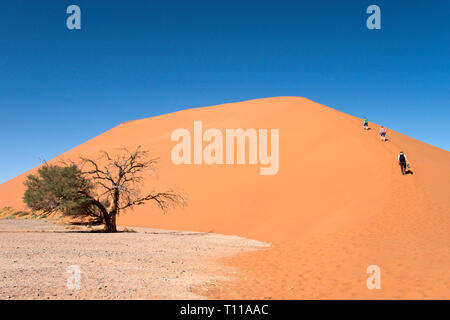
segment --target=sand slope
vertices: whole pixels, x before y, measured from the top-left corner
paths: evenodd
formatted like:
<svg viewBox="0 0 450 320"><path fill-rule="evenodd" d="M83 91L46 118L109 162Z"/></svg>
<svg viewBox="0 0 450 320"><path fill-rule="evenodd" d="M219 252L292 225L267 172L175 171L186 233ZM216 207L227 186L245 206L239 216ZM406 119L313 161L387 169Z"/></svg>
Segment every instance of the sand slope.
<svg viewBox="0 0 450 320"><path fill-rule="evenodd" d="M93 157L101 149L111 151L118 147L142 145L160 158L158 179L147 179L145 189L175 187L183 190L189 197L189 207L162 216L151 203L122 215L118 221L122 225L212 232L236 235L273 243L272 249L261 252L240 255L226 262L241 267L243 279L210 291L215 297L236 298L450 298L450 153L395 132L388 130L388 142L380 143L377 126L371 125L372 130L363 131L361 120L303 98L279 97L187 110L166 115L125 123L60 156L75 159L80 155ZM259 165L210 166L174 165L170 160L170 150L176 144L170 141L171 132L178 127L192 129L194 120L202 120L204 128L280 129L280 170L276 176L260 176ZM9 206L20 208L24 174L0 186L0 207ZM366 286L366 268L374 263L382 269L382 290L368 290ZM401 176L396 160L399 150L404 150L412 164L413 175Z"/></svg>

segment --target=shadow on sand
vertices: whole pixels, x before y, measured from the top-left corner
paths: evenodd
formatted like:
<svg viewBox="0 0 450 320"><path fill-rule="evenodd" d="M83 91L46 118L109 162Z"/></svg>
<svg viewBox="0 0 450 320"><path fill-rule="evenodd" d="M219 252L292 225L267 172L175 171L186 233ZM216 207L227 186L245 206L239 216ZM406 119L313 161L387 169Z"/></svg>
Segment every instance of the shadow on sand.
<svg viewBox="0 0 450 320"><path fill-rule="evenodd" d="M187 236L203 236L211 234L213 232L193 232L171 231L160 231L162 232L152 231L142 232L136 231L132 229L119 230L116 232L107 232L102 229L98 230L66 230L44 231L37 231L37 232L60 233L79 233L86 234L97 233L112 234L133 233L152 234L157 235L159 234L164 235Z"/></svg>

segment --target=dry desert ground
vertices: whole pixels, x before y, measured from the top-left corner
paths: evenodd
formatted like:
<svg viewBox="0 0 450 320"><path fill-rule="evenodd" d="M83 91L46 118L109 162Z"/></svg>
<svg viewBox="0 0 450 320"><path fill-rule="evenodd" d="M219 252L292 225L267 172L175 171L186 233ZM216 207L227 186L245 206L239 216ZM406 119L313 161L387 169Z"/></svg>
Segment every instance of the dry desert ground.
<svg viewBox="0 0 450 320"><path fill-rule="evenodd" d="M222 265L217 260L239 252L264 248L266 244L237 237L195 232L184 232L139 228L131 228L132 232L123 232L112 234L93 232L84 228L70 229L46 221L26 219L28 220L0 220L0 300L23 299L202 299L206 297L195 294L206 284L213 286L220 280L232 280L236 275L237 269ZM78 289L71 280L74 274L67 271L72 266L76 266L82 271Z"/></svg>

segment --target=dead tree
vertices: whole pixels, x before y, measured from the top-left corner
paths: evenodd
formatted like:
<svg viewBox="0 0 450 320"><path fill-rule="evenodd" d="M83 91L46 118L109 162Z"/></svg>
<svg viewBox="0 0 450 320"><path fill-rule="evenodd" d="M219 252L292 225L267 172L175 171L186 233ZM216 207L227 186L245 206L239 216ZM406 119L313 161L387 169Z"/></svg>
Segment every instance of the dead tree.
<svg viewBox="0 0 450 320"><path fill-rule="evenodd" d="M97 193L96 197L89 195L84 195L92 199L92 204L98 208L104 221L105 231L110 232L117 232L116 221L117 217L123 210L144 204L150 201L154 201L160 209L164 212L170 208L177 206L184 206L186 201L183 195L172 190L168 190L164 192L158 192L154 191L148 194L142 195L140 190L142 185L143 179L142 174L145 172L154 171L157 158L148 158L148 151L142 150L139 145L133 152L123 148L118 154L112 156L107 151L102 151L99 158L95 160L81 157L81 170L86 178L93 182Z"/></svg>

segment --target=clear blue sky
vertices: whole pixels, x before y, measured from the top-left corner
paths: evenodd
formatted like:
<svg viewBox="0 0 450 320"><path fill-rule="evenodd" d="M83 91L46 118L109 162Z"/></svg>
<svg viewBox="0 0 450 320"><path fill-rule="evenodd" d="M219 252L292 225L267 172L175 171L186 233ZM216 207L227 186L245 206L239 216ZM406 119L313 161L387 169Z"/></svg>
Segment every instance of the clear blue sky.
<svg viewBox="0 0 450 320"><path fill-rule="evenodd" d="M291 1L237 0L180 1L70 0L16 0L0 2L0 95L1 133L0 183L40 164L41 159L50 159L123 122L188 108L274 96L303 96L353 115L363 117L444 149L450 150L449 119L450 85L450 1L392 0ZM71 31L66 28L66 7L72 4L80 5L82 12L82 31ZM366 29L366 9L371 3L381 6L382 30Z"/></svg>

